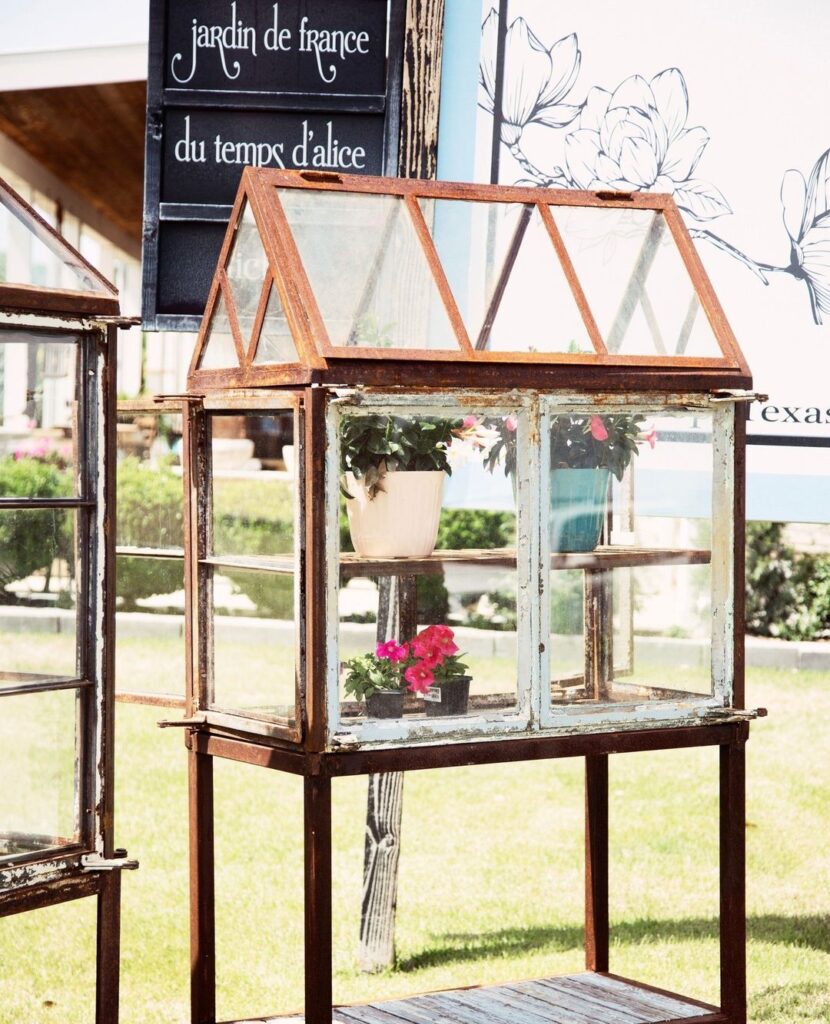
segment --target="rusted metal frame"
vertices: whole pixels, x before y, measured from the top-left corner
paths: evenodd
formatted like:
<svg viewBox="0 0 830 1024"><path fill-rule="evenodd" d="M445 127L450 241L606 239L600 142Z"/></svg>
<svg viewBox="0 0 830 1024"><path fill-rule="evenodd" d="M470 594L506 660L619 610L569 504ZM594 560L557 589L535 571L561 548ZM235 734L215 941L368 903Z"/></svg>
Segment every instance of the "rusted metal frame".
<svg viewBox="0 0 830 1024"><path fill-rule="evenodd" d="M196 606L190 624L194 631L192 643L195 654L193 689L194 710L209 708L213 700L213 606L212 569L203 565L203 560L213 547L212 522L212 434L209 417L201 407L193 410L191 437L193 444L190 469L192 475L190 486L192 495L190 541L192 551L189 559L192 569Z"/></svg>
<svg viewBox="0 0 830 1024"><path fill-rule="evenodd" d="M481 352L485 350L509 280L533 213L535 207L527 203L523 208L509 244L499 276L496 282L480 329L475 344L475 352Z"/></svg>
<svg viewBox="0 0 830 1024"><path fill-rule="evenodd" d="M745 743L748 736L748 723L742 723L742 728L737 732L733 742L721 745L720 753L720 1003L731 1024L746 1024L746 912L745 889Z"/></svg>
<svg viewBox="0 0 830 1024"><path fill-rule="evenodd" d="M326 748L328 727L327 710L328 656L327 652L328 582L329 560L333 562L340 556L337 547L331 548L327 528L328 508L327 485L337 488L337 480L327 481L326 453L329 442L327 426L327 393L321 388L308 388L305 392L304 448L301 452L304 469L305 535L304 540L304 556L301 560L304 574L304 600L303 604L305 628L304 644L306 673L305 684L305 746L308 751L322 751Z"/></svg>
<svg viewBox="0 0 830 1024"><path fill-rule="evenodd" d="M33 681L29 683L21 682L17 685L5 685L0 679L0 700L6 697L27 694L53 692L72 689L79 690L96 687L95 680L86 678L74 678L72 679L45 680Z"/></svg>
<svg viewBox="0 0 830 1024"><path fill-rule="evenodd" d="M692 286L700 301L716 339L720 345L726 360L751 379L751 371L743 356L717 296L674 200L670 199L662 213L691 280Z"/></svg>
<svg viewBox="0 0 830 1024"><path fill-rule="evenodd" d="M585 656L585 676L586 696L594 701L607 702L610 697L609 687L613 676L612 622L613 606L611 596L611 570L599 568L584 570L584 596L583 609Z"/></svg>
<svg viewBox="0 0 830 1024"><path fill-rule="evenodd" d="M303 272L300 257L275 191L265 187L249 167L242 174L248 176L251 207L269 264L272 280L285 314L300 363L307 367L318 368L325 366L325 361L319 357L313 336L313 321L298 279L297 267Z"/></svg>
<svg viewBox="0 0 830 1024"><path fill-rule="evenodd" d="M40 286L0 283L0 304L6 311L41 312L46 311L59 314L79 315L93 318L98 315L117 316L120 310L118 298L86 292L56 289L43 290Z"/></svg>
<svg viewBox="0 0 830 1024"><path fill-rule="evenodd" d="M621 346L644 290L647 278L657 254L658 248L667 224L659 213L655 213L644 237L627 285L608 333L607 346L610 353L617 353Z"/></svg>
<svg viewBox="0 0 830 1024"><path fill-rule="evenodd" d="M117 403L117 413L119 417L135 413L139 414L144 413L158 415L162 415L166 413L184 414L186 400L176 396L158 395L149 399L145 398L131 399L119 399Z"/></svg>
<svg viewBox="0 0 830 1024"><path fill-rule="evenodd" d="M214 819L213 757L192 747L188 751L190 915L190 988L192 1024L213 1024L216 1018L215 854Z"/></svg>
<svg viewBox="0 0 830 1024"><path fill-rule="evenodd" d="M184 548L179 548L163 549L134 547L117 545L115 551L116 556L152 558L155 559L182 560L184 557Z"/></svg>
<svg viewBox="0 0 830 1024"><path fill-rule="evenodd" d="M235 300L225 266L220 266L216 272L220 285L220 291L223 297L239 364L244 373L246 369L246 361L247 346L243 341L237 313Z"/></svg>
<svg viewBox="0 0 830 1024"><path fill-rule="evenodd" d="M297 775L319 773L319 756L307 755L295 747L266 745L241 732L235 736L219 735L206 729L193 731L192 740L192 750L199 754L244 763Z"/></svg>
<svg viewBox="0 0 830 1024"><path fill-rule="evenodd" d="M305 1024L332 1024L332 874L331 851L331 779L308 774L304 779L304 938Z"/></svg>
<svg viewBox="0 0 830 1024"><path fill-rule="evenodd" d="M322 755L319 771L333 777L358 775L388 771L423 770L437 768L553 759L557 758L666 749L679 749L728 743L742 723L717 723L686 726L645 728L584 734L528 735L498 740L442 743L419 746L349 750L333 750Z"/></svg>
<svg viewBox="0 0 830 1024"><path fill-rule="evenodd" d="M248 389L228 390L216 389L202 399L202 407L209 412L217 411L236 412L267 412L277 410L296 410L302 407L302 392L284 390L276 391L272 390L264 391L259 388L246 388Z"/></svg>
<svg viewBox="0 0 830 1024"><path fill-rule="evenodd" d="M244 367L247 372L253 362L259 342L268 302L273 285L270 273L265 276L253 324L251 338L247 347Z"/></svg>
<svg viewBox="0 0 830 1024"><path fill-rule="evenodd" d="M121 930L121 870L102 871L103 878L97 900L96 971L95 1024L111 1024L118 1021L119 1000Z"/></svg>
<svg viewBox="0 0 830 1024"><path fill-rule="evenodd" d="M6 199L0 197L0 203L12 212L57 258L75 269L80 269L100 284L110 296L117 298L117 289L67 241L27 202L4 180L0 177L0 191Z"/></svg>
<svg viewBox="0 0 830 1024"><path fill-rule="evenodd" d="M675 355L684 355L693 328L697 313L700 308L700 301L696 293L693 293L680 331L675 349Z"/></svg>
<svg viewBox="0 0 830 1024"><path fill-rule="evenodd" d="M301 256L276 189L267 190L258 175L248 171L256 181L254 190L263 220L269 226L263 238L275 283L284 285L281 293L301 362L314 369L326 368L324 354L332 348L326 327L305 270Z"/></svg>
<svg viewBox="0 0 830 1024"><path fill-rule="evenodd" d="M599 972L608 971L609 967L609 845L608 754L589 756L585 757L585 961L586 969Z"/></svg>
<svg viewBox="0 0 830 1024"><path fill-rule="evenodd" d="M206 450L204 418L196 402L187 402L183 413L182 460L183 494L183 531L184 553L183 564L185 596L184 634L185 656L185 685L184 704L187 717L192 717L200 707L199 692L200 651L199 638L201 623L199 608L198 529L198 492L199 470L197 466L198 452Z"/></svg>
<svg viewBox="0 0 830 1024"><path fill-rule="evenodd" d="M201 564L213 567L224 567L257 570L284 575L291 574L295 571L295 563L293 559L284 557L281 559L277 556L210 556L201 560Z"/></svg>
<svg viewBox="0 0 830 1024"><path fill-rule="evenodd" d="M45 884L0 891L0 919L25 912L97 895L101 890L104 880L104 872L80 874L75 865L66 877L57 879Z"/></svg>
<svg viewBox="0 0 830 1024"><path fill-rule="evenodd" d="M163 694L135 691L122 692L115 693L115 699L116 703L133 704L138 704L163 708L185 708L185 697L168 696Z"/></svg>
<svg viewBox="0 0 830 1024"><path fill-rule="evenodd" d="M472 346L459 309L456 302L425 219L416 198L410 194L404 200L433 278L442 300L461 351L470 357L473 353Z"/></svg>
<svg viewBox="0 0 830 1024"><path fill-rule="evenodd" d="M537 205L541 218L553 245L592 344L598 355L608 355L607 350L584 292L558 227L547 203L538 203Z"/></svg>
<svg viewBox="0 0 830 1024"><path fill-rule="evenodd" d="M291 739L298 744L303 742L307 723L305 700L308 686L306 669L307 661L306 633L309 608L307 603L308 583L307 577L308 567L305 555L307 542L305 530L309 508L305 486L306 474L306 408L302 400L302 395L297 395L293 418L295 450L297 455L295 462L294 538L293 553L295 570L293 595L295 627L294 636L294 659L295 695L294 726ZM325 695L325 677L320 682Z"/></svg>
<svg viewBox="0 0 830 1024"><path fill-rule="evenodd" d="M0 511L24 509L40 510L49 509L94 509L97 503L94 498L71 497L59 498L0 498Z"/></svg>
<svg viewBox="0 0 830 1024"><path fill-rule="evenodd" d="M532 204L544 202L550 205L583 206L663 210L672 201L669 193L636 192L612 194L585 190L555 189L475 183L438 181L407 178L383 178L375 176L334 173L316 174L312 171L257 168L246 172L257 179L259 184L282 188L310 188L323 191L358 192L417 196L427 198L453 198L494 202Z"/></svg>
<svg viewBox="0 0 830 1024"><path fill-rule="evenodd" d="M207 341L215 307L219 296L221 275L217 273L213 277L207 299L201 325L188 372L188 379L198 368ZM241 187L237 193L218 259L218 266L224 274L227 265L229 253L236 236L242 209L247 199L247 191ZM245 172L243 172L242 184L246 183Z"/></svg>
<svg viewBox="0 0 830 1024"><path fill-rule="evenodd" d="M199 370L188 376L188 384L199 391L230 388L249 389L253 386L267 387L300 386L310 383L318 372L297 364L288 364L260 365L252 364L243 375L242 370L228 372L211 370L207 371Z"/></svg>

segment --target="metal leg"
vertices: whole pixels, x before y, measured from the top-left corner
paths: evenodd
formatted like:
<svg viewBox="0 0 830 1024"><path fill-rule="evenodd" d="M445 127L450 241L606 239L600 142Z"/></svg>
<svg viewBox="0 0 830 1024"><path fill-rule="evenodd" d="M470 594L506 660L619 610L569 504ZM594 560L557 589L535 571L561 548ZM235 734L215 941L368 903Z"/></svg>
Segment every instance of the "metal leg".
<svg viewBox="0 0 830 1024"><path fill-rule="evenodd" d="M332 1024L332 912L331 889L332 876L331 853L331 779L308 775L304 780L305 893L304 898L305 929L304 934L305 956L305 1024Z"/></svg>
<svg viewBox="0 0 830 1024"><path fill-rule="evenodd" d="M117 1024L119 1012L120 932L120 913L121 871L116 870L105 873L97 900L96 1006L95 1018L96 1024Z"/></svg>
<svg viewBox="0 0 830 1024"><path fill-rule="evenodd" d="M609 971L609 903L608 880L608 754L586 756L585 859L585 946L586 968L593 971Z"/></svg>
<svg viewBox="0 0 830 1024"><path fill-rule="evenodd" d="M748 730L745 723L734 741L720 746L720 949L721 971L721 1005L731 1024L745 1024L746 1020L745 821L745 741Z"/></svg>
<svg viewBox="0 0 830 1024"><path fill-rule="evenodd" d="M216 1017L214 866L214 818L213 757L190 750L188 754L189 768L190 862L191 962L191 1024L214 1024Z"/></svg>

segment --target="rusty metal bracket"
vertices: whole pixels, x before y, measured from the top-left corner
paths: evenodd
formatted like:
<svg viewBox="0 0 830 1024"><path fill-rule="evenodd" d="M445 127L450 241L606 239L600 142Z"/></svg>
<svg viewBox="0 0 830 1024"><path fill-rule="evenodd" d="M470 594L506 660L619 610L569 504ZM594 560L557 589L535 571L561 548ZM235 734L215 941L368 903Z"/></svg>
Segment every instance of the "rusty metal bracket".
<svg viewBox="0 0 830 1024"><path fill-rule="evenodd" d="M94 872L125 870L137 870L139 866L139 861L127 858L127 851L122 849L116 849L112 858L103 858L100 853L95 853L82 855L80 860L82 873Z"/></svg>
<svg viewBox="0 0 830 1024"><path fill-rule="evenodd" d="M711 403L749 403L757 401L762 402L767 401L769 396L761 393L737 389L718 389L711 392Z"/></svg>
<svg viewBox="0 0 830 1024"><path fill-rule="evenodd" d="M700 713L701 717L709 719L716 719L720 721L748 721L760 718L767 717L768 712L766 708L748 709L738 709L729 707L703 708Z"/></svg>
<svg viewBox="0 0 830 1024"><path fill-rule="evenodd" d="M202 715L188 718L173 720L161 720L156 723L159 728L200 728L207 724L206 716Z"/></svg>

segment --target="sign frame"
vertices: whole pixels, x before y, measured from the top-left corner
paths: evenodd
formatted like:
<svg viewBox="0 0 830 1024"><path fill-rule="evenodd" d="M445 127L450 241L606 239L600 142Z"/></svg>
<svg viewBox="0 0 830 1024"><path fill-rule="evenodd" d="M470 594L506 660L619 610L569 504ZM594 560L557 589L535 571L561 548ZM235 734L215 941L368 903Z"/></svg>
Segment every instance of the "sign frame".
<svg viewBox="0 0 830 1024"><path fill-rule="evenodd" d="M168 7L176 0L150 0L150 19L145 142L145 178L142 250L142 329L152 331L198 331L203 314L159 312L160 285L164 271L160 257L161 230L165 224L177 223L218 227L222 236L232 209L232 203L162 202L162 178L165 140L164 124L167 113L205 110L237 113L370 114L383 115L381 174L397 174L400 140L406 13L406 0L386 0L387 48L385 66L385 89L384 93L266 92L235 89L173 88L166 84L166 56L168 49Z"/></svg>

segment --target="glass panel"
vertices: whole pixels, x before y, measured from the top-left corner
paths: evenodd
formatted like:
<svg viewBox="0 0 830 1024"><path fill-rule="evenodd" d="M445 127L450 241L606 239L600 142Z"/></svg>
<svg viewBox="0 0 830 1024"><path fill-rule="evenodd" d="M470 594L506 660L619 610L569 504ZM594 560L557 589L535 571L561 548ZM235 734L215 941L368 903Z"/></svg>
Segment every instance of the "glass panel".
<svg viewBox="0 0 830 1024"><path fill-rule="evenodd" d="M7 781L0 788L0 860L79 842L79 826L77 806L79 739L78 718L78 691L61 691L0 697L0 777Z"/></svg>
<svg viewBox="0 0 830 1024"><path fill-rule="evenodd" d="M293 473L294 437L293 413L288 411L279 415L212 416L210 420L213 458L212 489L213 524L211 553L217 556L293 556L295 503L297 498L296 483Z"/></svg>
<svg viewBox="0 0 830 1024"><path fill-rule="evenodd" d="M277 290L272 281L265 313L253 362L256 365L276 363L286 363L297 362L299 358Z"/></svg>
<svg viewBox="0 0 830 1024"><path fill-rule="evenodd" d="M387 717L415 720L453 716L497 718L517 710L517 626L516 505L513 482L517 456L518 412L497 415L467 410L451 418L349 414L341 419L341 464L345 494L341 500L341 571L339 647L341 666L341 716L345 724Z"/></svg>
<svg viewBox="0 0 830 1024"><path fill-rule="evenodd" d="M279 722L291 726L296 720L295 683L295 644L296 630L294 596L294 574L253 571L239 568L213 568L210 573L213 607L213 697L210 707Z"/></svg>
<svg viewBox="0 0 830 1024"><path fill-rule="evenodd" d="M205 346L199 361L198 368L206 370L213 369L238 368L239 362L223 295L220 291L215 305L208 330Z"/></svg>
<svg viewBox="0 0 830 1024"><path fill-rule="evenodd" d="M550 550L551 668L551 701L554 706L671 700L712 696L711 641L713 615L711 557L713 448L711 413L611 414L598 411L594 414L553 416L551 427L550 507L547 518Z"/></svg>
<svg viewBox="0 0 830 1024"><path fill-rule="evenodd" d="M76 596L80 583L76 576L76 514L68 509L0 510L0 687L29 680L78 677Z"/></svg>
<svg viewBox="0 0 830 1024"><path fill-rule="evenodd" d="M116 560L116 632L115 675L117 692L154 693L183 697L185 689L184 607L184 579L183 560L178 558L159 558L117 555Z"/></svg>
<svg viewBox="0 0 830 1024"><path fill-rule="evenodd" d="M594 352L593 346L541 216L534 207L499 203L477 203L454 200L419 199L419 201L473 345L487 350L533 352Z"/></svg>
<svg viewBox="0 0 830 1024"><path fill-rule="evenodd" d="M280 189L279 195L332 345L339 347L430 349L458 349L457 341L407 210L401 198L383 195Z"/></svg>
<svg viewBox="0 0 830 1024"><path fill-rule="evenodd" d="M633 355L693 355L701 357L720 357L722 353L705 315L696 305L694 288L662 214L656 211L581 207L557 207L551 209L609 352Z"/></svg>
<svg viewBox="0 0 830 1024"><path fill-rule="evenodd" d="M120 548L127 547L144 549L181 550L183 546L183 490L181 464L181 414L142 412L119 413L117 429L117 544Z"/></svg>
<svg viewBox="0 0 830 1024"><path fill-rule="evenodd" d="M37 224L32 217L13 196L0 187L0 282L39 286L46 288L112 294L89 270L77 255L70 250L57 235L42 225Z"/></svg>
<svg viewBox="0 0 830 1024"><path fill-rule="evenodd" d="M269 275L268 264L256 223L246 201L241 215L231 248L226 269L243 344L246 349L252 337L255 318L265 279Z"/></svg>
<svg viewBox="0 0 830 1024"><path fill-rule="evenodd" d="M54 341L50 335L13 330L0 332L0 497L48 498L69 496L78 493L77 467L78 463L78 401L77 342L73 339Z"/></svg>

